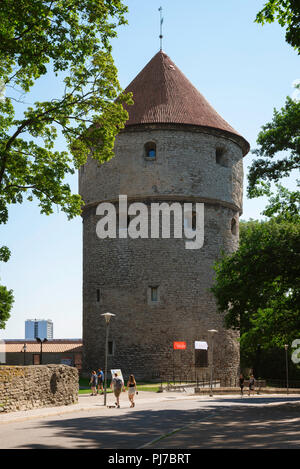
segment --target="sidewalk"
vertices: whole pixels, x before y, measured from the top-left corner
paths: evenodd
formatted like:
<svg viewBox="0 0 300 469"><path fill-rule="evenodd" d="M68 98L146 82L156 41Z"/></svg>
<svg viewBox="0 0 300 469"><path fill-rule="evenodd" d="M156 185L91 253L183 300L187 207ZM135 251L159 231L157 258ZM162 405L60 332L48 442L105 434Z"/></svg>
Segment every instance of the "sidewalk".
<svg viewBox="0 0 300 469"><path fill-rule="evenodd" d="M107 396L107 406L103 405L104 399L103 395L92 396L89 394L81 394L78 399L78 403L73 405L54 407L47 407L28 410L4 413L0 413L0 425L13 422L19 422L28 420L37 419L84 411L111 412L108 406L114 406L115 398L111 392ZM179 400L195 399L206 400L208 399L212 401L222 399L226 400L231 397L236 401L234 405L243 405L248 396L243 397L239 403L236 400L238 396L233 392L231 396L228 394L221 395L219 394L209 398L208 394L204 395L185 392L167 392L159 393L148 391L139 391L136 401L140 410L145 409L150 403L161 403L164 401L169 401L174 399ZM300 394L289 397L297 402L287 404L289 399L286 395L273 394L274 399L273 403L266 404L269 406L278 405L283 405L300 406ZM268 399L273 396L269 394L263 395L262 393L251 398L247 405L252 406L251 400L253 399L253 405L257 405L256 399ZM129 408L129 400L128 402L127 391L121 398L121 410Z"/></svg>
<svg viewBox="0 0 300 469"><path fill-rule="evenodd" d="M36 418L41 418L58 415L77 412L81 411L100 410L104 412L109 409L103 405L104 399L103 395L92 396L89 394L81 394L78 398L78 403L65 406L49 407L38 408L29 410L10 412L4 413L0 413L0 425L5 423L29 420ZM167 396L169 394L174 397L175 393L182 397L186 397L191 395L181 392L177 393L172 392L170 393L160 393L144 391L139 391L137 398L140 405L143 404L164 400ZM108 393L107 396L107 406L114 406L115 399L112 393ZM129 406L129 403L126 392L122 397L121 408Z"/></svg>

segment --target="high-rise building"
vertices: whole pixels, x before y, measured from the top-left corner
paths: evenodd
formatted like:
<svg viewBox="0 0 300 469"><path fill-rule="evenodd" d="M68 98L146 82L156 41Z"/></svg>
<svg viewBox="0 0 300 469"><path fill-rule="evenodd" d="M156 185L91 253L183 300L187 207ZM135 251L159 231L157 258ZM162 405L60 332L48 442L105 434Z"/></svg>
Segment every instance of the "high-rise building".
<svg viewBox="0 0 300 469"><path fill-rule="evenodd" d="M37 319L31 319L25 321L25 340L30 340L35 339L37 338L50 340L53 339L53 324L52 320L48 319L49 320Z"/></svg>

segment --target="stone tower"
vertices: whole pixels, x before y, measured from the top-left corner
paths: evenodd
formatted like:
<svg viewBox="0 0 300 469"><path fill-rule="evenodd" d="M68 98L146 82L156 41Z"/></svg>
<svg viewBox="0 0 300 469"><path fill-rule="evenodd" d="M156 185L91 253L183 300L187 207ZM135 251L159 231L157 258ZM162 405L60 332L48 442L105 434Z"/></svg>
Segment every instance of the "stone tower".
<svg viewBox="0 0 300 469"><path fill-rule="evenodd" d="M85 203L83 214L83 321L84 367L86 371L104 366L105 322L100 313L110 312L117 315L111 320L109 342L109 368L121 368L125 377L131 372L139 379L176 374L186 372L199 377L208 372L207 366L198 367L194 347L194 341L210 341L208 329L215 329L213 362L216 378L236 377L239 366L239 346L234 333L224 329L222 316L217 312L213 295L209 290L213 282L214 272L212 267L221 250L231 252L237 249L239 216L242 211L243 157L249 150L248 142L222 119L164 52L159 51L125 90L133 93L134 105L128 108L129 116L126 126L117 137L115 144L115 158L101 165L90 158L79 173L79 189ZM95 210L101 201L118 205L119 195L127 195L128 204L141 201L149 207L154 203L204 203L204 243L201 249L185 249L185 239L175 238L132 238L98 239L95 226L100 219ZM186 341L187 350L173 350L173 341ZM208 351L208 366L211 357Z"/></svg>

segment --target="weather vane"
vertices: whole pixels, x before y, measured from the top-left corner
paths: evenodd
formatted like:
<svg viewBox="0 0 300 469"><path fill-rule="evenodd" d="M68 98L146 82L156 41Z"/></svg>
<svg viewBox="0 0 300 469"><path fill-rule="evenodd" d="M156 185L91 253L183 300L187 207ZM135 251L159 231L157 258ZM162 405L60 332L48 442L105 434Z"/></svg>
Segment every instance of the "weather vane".
<svg viewBox="0 0 300 469"><path fill-rule="evenodd" d="M160 42L160 49L162 52L162 38L163 40L162 29L163 20L162 13L162 7L161 7L158 9L160 13L160 36L159 34Z"/></svg>

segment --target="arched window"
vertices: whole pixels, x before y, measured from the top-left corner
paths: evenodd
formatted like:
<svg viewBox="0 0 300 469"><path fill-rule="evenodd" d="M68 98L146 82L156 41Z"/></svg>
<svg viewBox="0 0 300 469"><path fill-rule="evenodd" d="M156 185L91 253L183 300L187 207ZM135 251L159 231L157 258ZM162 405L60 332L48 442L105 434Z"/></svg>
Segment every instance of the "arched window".
<svg viewBox="0 0 300 469"><path fill-rule="evenodd" d="M155 160L156 158L156 143L152 142L147 142L144 147L144 154L145 158L149 159L150 160Z"/></svg>

